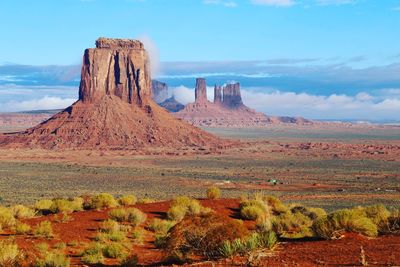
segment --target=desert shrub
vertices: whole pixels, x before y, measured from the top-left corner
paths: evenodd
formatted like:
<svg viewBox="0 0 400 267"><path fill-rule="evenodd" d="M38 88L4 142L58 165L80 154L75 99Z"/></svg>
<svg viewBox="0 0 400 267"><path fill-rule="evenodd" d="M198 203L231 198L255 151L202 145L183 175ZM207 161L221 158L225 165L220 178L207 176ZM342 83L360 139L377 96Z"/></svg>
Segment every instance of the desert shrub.
<svg viewBox="0 0 400 267"><path fill-rule="evenodd" d="M400 234L400 209L393 209L390 214L385 223L383 223L380 225L379 232L383 234Z"/></svg>
<svg viewBox="0 0 400 267"><path fill-rule="evenodd" d="M264 196L263 199L267 204L270 208L273 214L278 215L283 213L287 213L289 210L289 208L284 204L276 197L272 196Z"/></svg>
<svg viewBox="0 0 400 267"><path fill-rule="evenodd" d="M53 237L53 231L52 226L50 221L41 221L38 226L34 229L34 235L38 237L42 237L49 238Z"/></svg>
<svg viewBox="0 0 400 267"><path fill-rule="evenodd" d="M74 210L72 211L79 211L83 210L84 206L84 199L81 197L74 197L71 201L70 199L72 209Z"/></svg>
<svg viewBox="0 0 400 267"><path fill-rule="evenodd" d="M31 218L35 216L35 210L32 209L23 205L16 205L11 208L11 209L15 218L20 219Z"/></svg>
<svg viewBox="0 0 400 267"><path fill-rule="evenodd" d="M35 244L34 248L36 249L34 250L38 250L36 251L40 253L39 254L43 255L49 251L49 245L47 243L41 242L42 243Z"/></svg>
<svg viewBox="0 0 400 267"><path fill-rule="evenodd" d="M24 223L18 222L15 226L15 233L18 235L22 235L26 234L30 232L31 228L29 225Z"/></svg>
<svg viewBox="0 0 400 267"><path fill-rule="evenodd" d="M103 264L104 260L103 251L104 245L100 243L96 242L93 242L89 244L88 248L85 249L82 254L81 260L83 263L92 265L99 264Z"/></svg>
<svg viewBox="0 0 400 267"><path fill-rule="evenodd" d="M58 252L47 252L44 258L45 259L38 259L36 262L35 266L38 267L69 267L70 265L70 259L63 254Z"/></svg>
<svg viewBox="0 0 400 267"><path fill-rule="evenodd" d="M60 243L56 243L54 246L54 248L58 249L59 250L63 250L67 247L66 243L62 242L58 242Z"/></svg>
<svg viewBox="0 0 400 267"><path fill-rule="evenodd" d="M0 230L11 227L15 225L16 221L13 214L11 210L5 207L1 207L0 205Z"/></svg>
<svg viewBox="0 0 400 267"><path fill-rule="evenodd" d="M272 249L276 246L277 242L277 237L274 231L264 231L259 233L258 234L258 240L259 246L263 248Z"/></svg>
<svg viewBox="0 0 400 267"><path fill-rule="evenodd" d="M70 201L69 201L65 199L55 199L52 204L50 208L50 211L53 213L70 213L74 211Z"/></svg>
<svg viewBox="0 0 400 267"><path fill-rule="evenodd" d="M171 220L178 221L182 220L185 216L187 211L187 208L184 206L171 206L167 213L167 217Z"/></svg>
<svg viewBox="0 0 400 267"><path fill-rule="evenodd" d="M102 222L101 221L99 228L100 231L105 233L109 233L114 231L118 231L120 230L120 226L119 223L113 220L106 220Z"/></svg>
<svg viewBox="0 0 400 267"><path fill-rule="evenodd" d="M118 222L121 222L126 221L127 217L127 213L126 209L122 208L118 208L118 209L111 210L108 214L110 218L110 219L114 220Z"/></svg>
<svg viewBox="0 0 400 267"><path fill-rule="evenodd" d="M51 207L53 203L53 201L48 199L42 199L38 201L37 201L34 206L36 210L42 213L44 213L49 212Z"/></svg>
<svg viewBox="0 0 400 267"><path fill-rule="evenodd" d="M256 220L262 218L264 215L265 217L265 211L261 208L259 206L255 206L249 205L251 206L246 206L241 209L240 212L241 216L243 219L252 220Z"/></svg>
<svg viewBox="0 0 400 267"><path fill-rule="evenodd" d="M274 216L272 220L272 228L280 237L289 238L298 238L309 237L313 236L312 226L313 224L313 220L307 216L300 212L296 212L292 213L283 213L277 216Z"/></svg>
<svg viewBox="0 0 400 267"><path fill-rule="evenodd" d="M17 245L13 242L6 240L2 240L4 241L0 241L0 267L19 266L19 261L21 260L22 254Z"/></svg>
<svg viewBox="0 0 400 267"><path fill-rule="evenodd" d="M92 198L89 207L92 209L96 209L113 208L119 205L112 195L105 193L100 193Z"/></svg>
<svg viewBox="0 0 400 267"><path fill-rule="evenodd" d="M384 205L380 204L376 205L374 205L365 207L364 209L366 217L372 220L372 222L378 226L385 224L386 223L391 214L386 208Z"/></svg>
<svg viewBox="0 0 400 267"><path fill-rule="evenodd" d="M113 220L115 220L119 222L127 222L131 223L131 225L135 227L143 223L146 219L146 214L145 214L138 209L136 208L129 208L127 209L116 209L109 212L109 217Z"/></svg>
<svg viewBox="0 0 400 267"><path fill-rule="evenodd" d="M273 217L269 217L263 216L256 220L256 230L259 232L270 231L272 229L272 225L271 218Z"/></svg>
<svg viewBox="0 0 400 267"><path fill-rule="evenodd" d="M157 200L150 198L144 198L140 199L136 202L139 204L144 204L155 203Z"/></svg>
<svg viewBox="0 0 400 267"><path fill-rule="evenodd" d="M119 243L111 243L109 244L108 244L104 247L103 252L105 257L117 259L122 260L124 260L129 254L126 247Z"/></svg>
<svg viewBox="0 0 400 267"><path fill-rule="evenodd" d="M206 194L208 199L217 199L221 197L221 191L218 187L214 186L212 186L207 189Z"/></svg>
<svg viewBox="0 0 400 267"><path fill-rule="evenodd" d="M237 253L237 251L234 246L229 240L225 240L220 246L218 252L219 250L219 254L224 258L229 258L233 256Z"/></svg>
<svg viewBox="0 0 400 267"><path fill-rule="evenodd" d="M150 223L148 227L147 228L157 234L163 235L167 234L170 229L175 225L175 222L166 220L162 220L157 218L154 218Z"/></svg>
<svg viewBox="0 0 400 267"><path fill-rule="evenodd" d="M154 243L155 247L160 248L165 248L167 243L167 237L168 239L167 235L163 234L155 234L155 239Z"/></svg>
<svg viewBox="0 0 400 267"><path fill-rule="evenodd" d="M184 261L199 257L214 258L219 256L219 246L225 241L232 241L238 238L242 238L248 234L247 229L240 223L235 220L217 215L212 213L187 217L170 229L165 245L168 256L177 260Z"/></svg>
<svg viewBox="0 0 400 267"><path fill-rule="evenodd" d="M364 235L373 237L378 235L378 227L370 218L364 217L362 211L359 209L345 209L343 210L339 210L332 213L325 217L320 218L313 223L313 229L316 235L322 238L326 239L330 239L335 237L339 233L344 231L351 232L359 233Z"/></svg>
<svg viewBox="0 0 400 267"><path fill-rule="evenodd" d="M106 242L107 241L120 242L124 240L126 240L126 233L121 231L110 231L112 232L104 233L99 233L95 236L95 240L98 241Z"/></svg>
<svg viewBox="0 0 400 267"><path fill-rule="evenodd" d="M133 205L137 202L137 198L133 195L126 195L122 196L122 197L118 199L119 204L125 206L129 205Z"/></svg>

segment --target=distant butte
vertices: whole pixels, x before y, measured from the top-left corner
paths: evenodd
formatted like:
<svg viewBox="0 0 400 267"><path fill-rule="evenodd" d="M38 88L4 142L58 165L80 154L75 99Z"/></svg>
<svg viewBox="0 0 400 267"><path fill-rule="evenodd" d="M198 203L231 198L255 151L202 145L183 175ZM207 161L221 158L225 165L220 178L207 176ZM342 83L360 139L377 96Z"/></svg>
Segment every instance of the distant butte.
<svg viewBox="0 0 400 267"><path fill-rule="evenodd" d="M96 41L96 48L86 49L84 53L79 91L79 99L74 104L42 123L23 132L0 135L0 147L25 148L40 148L51 149L55 148L92 149L140 149L148 147L167 147L177 149L186 147L215 149L223 146L223 141L216 137L184 122L174 118L165 110L157 105L151 98L151 81L148 55L142 43L136 40L100 38Z"/></svg>
<svg viewBox="0 0 400 267"><path fill-rule="evenodd" d="M256 111L248 107L243 103L239 83L228 84L224 86L215 85L214 90L214 101L212 102L207 99L206 79L202 78L196 79L195 96L195 102L187 104L183 110L173 114L176 117L187 121L196 126L225 127L235 127L239 128L246 127L264 127L273 124L287 123L308 124L312 122L302 118L268 116L262 113Z"/></svg>

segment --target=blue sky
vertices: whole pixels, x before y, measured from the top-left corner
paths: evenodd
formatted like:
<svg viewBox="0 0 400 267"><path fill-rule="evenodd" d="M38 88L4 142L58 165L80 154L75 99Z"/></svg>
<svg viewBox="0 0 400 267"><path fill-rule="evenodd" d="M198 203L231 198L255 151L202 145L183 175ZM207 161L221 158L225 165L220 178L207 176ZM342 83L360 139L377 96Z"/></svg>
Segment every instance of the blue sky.
<svg viewBox="0 0 400 267"><path fill-rule="evenodd" d="M271 115L285 115L321 119L343 119L399 121L400 101L400 0L58 0L0 0L0 11L1 38L0 47L0 112L66 107L76 99L82 53L85 48L92 47L98 36L128 38L141 38L150 52L153 68L153 76L168 83L178 99L185 103L193 100L194 79L199 76L206 77L209 85L234 81L241 82L244 102L251 107Z"/></svg>
<svg viewBox="0 0 400 267"><path fill-rule="evenodd" d="M0 5L0 25L2 25L0 48L0 59L4 62L38 65L55 64L75 64L80 62L80 57L83 49L91 45L98 36L123 37L133 37L148 35L158 47L161 61L237 60L264 60L278 58L322 58L327 60L339 57L345 59L364 59L360 66L368 64L385 64L400 54L399 42L400 36L396 30L400 28L400 0L227 0L43 0L1 0Z"/></svg>

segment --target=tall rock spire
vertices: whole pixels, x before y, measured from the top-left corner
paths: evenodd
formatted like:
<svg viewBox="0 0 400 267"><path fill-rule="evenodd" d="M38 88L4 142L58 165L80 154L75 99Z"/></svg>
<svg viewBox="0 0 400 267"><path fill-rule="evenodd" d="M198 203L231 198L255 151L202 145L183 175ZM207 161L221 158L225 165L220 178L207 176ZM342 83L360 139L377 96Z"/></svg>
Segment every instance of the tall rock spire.
<svg viewBox="0 0 400 267"><path fill-rule="evenodd" d="M222 90L221 86L219 86L215 85L214 90L214 103L219 105L220 104L222 103Z"/></svg>
<svg viewBox="0 0 400 267"><path fill-rule="evenodd" d="M198 78L196 79L195 96L195 103L201 104L202 103L206 103L207 101L206 81L204 78Z"/></svg>

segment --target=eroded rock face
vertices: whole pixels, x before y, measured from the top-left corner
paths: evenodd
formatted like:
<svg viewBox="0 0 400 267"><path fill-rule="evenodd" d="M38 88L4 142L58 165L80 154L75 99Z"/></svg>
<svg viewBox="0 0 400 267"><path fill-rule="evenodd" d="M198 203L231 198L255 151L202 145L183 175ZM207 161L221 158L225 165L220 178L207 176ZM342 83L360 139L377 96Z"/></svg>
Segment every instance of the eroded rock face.
<svg viewBox="0 0 400 267"><path fill-rule="evenodd" d="M206 80L203 78L198 78L196 79L195 96L195 103L201 104L207 102L207 97L206 84Z"/></svg>
<svg viewBox="0 0 400 267"><path fill-rule="evenodd" d="M219 86L215 85L214 90L214 103L217 104L221 104L222 102L222 90L221 86Z"/></svg>
<svg viewBox="0 0 400 267"><path fill-rule="evenodd" d="M169 97L168 86L167 84L156 80L152 80L152 99L157 103L161 103L168 99Z"/></svg>
<svg viewBox="0 0 400 267"><path fill-rule="evenodd" d="M240 91L240 84L238 83L233 83L235 84L230 84L226 85L223 89L223 99L222 104L227 108L237 109L238 108L242 106L243 106L243 104Z"/></svg>
<svg viewBox="0 0 400 267"><path fill-rule="evenodd" d="M151 95L151 82L148 57L142 43L135 40L117 39L99 38L96 42L96 48L86 49L84 55L81 74L81 81L79 91L79 100L92 103L100 100L103 96L108 95L116 96L120 98L125 102L132 104L142 105L143 102L147 102Z"/></svg>

